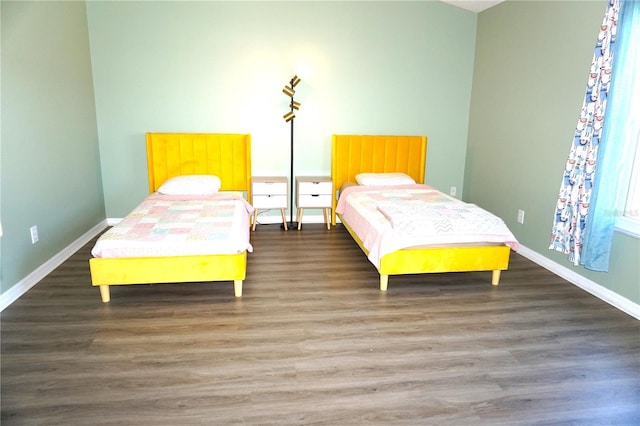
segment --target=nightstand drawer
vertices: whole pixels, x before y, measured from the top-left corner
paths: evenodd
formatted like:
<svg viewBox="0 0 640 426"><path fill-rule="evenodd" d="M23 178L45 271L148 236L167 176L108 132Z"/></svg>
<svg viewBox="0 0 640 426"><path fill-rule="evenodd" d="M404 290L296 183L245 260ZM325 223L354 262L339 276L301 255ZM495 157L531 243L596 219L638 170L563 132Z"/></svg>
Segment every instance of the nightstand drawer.
<svg viewBox="0 0 640 426"><path fill-rule="evenodd" d="M331 203L331 195L329 194L318 195L304 194L298 194L298 207L304 208L323 207L330 208L332 204Z"/></svg>
<svg viewBox="0 0 640 426"><path fill-rule="evenodd" d="M255 198L255 194L280 195L287 195L287 182L253 182L252 190Z"/></svg>
<svg viewBox="0 0 640 426"><path fill-rule="evenodd" d="M287 208L286 187L284 195L258 195L254 194L252 204L254 208L258 209Z"/></svg>
<svg viewBox="0 0 640 426"><path fill-rule="evenodd" d="M332 189L332 181L322 181L318 182L306 181L298 181L298 194L308 194L313 195L324 194L331 195Z"/></svg>

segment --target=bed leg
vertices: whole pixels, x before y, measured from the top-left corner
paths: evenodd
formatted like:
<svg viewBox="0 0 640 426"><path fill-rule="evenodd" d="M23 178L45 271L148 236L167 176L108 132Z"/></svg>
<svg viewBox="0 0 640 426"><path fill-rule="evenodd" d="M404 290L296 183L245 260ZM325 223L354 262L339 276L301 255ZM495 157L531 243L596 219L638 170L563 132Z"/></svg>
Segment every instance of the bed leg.
<svg viewBox="0 0 640 426"><path fill-rule="evenodd" d="M499 283L501 274L501 270L493 270L492 273L492 285L497 286Z"/></svg>
<svg viewBox="0 0 640 426"><path fill-rule="evenodd" d="M105 303L110 302L110 292L109 285L100 285L99 288L102 301L103 302Z"/></svg>
<svg viewBox="0 0 640 426"><path fill-rule="evenodd" d="M240 297L242 296L243 284L243 280L234 280L234 291L235 297Z"/></svg>
<svg viewBox="0 0 640 426"><path fill-rule="evenodd" d="M383 291L387 291L388 285L388 280L389 276L387 275L382 275L381 273L380 278L380 290Z"/></svg>

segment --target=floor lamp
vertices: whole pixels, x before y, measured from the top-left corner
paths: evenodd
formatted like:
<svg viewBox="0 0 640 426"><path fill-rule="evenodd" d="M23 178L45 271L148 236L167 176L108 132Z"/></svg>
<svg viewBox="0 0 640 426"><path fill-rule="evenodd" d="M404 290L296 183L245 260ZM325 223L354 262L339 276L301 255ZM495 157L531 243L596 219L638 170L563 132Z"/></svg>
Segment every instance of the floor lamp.
<svg viewBox="0 0 640 426"><path fill-rule="evenodd" d="M298 110L300 106L300 103L294 100L295 91L294 88L301 80L297 75L295 75L283 89L283 93L290 97L290 111L283 116L285 122L290 122L290 205L289 203L290 211L290 219L288 225L288 230L297 229L297 223L293 221L293 206L294 176L294 121L295 115L294 110Z"/></svg>

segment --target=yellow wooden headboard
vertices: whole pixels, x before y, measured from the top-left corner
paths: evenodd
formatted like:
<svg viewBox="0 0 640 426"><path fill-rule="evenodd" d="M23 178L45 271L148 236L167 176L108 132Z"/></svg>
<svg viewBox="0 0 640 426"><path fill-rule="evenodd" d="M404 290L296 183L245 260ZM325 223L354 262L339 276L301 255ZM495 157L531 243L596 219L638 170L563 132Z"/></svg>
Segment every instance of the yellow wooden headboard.
<svg viewBox="0 0 640 426"><path fill-rule="evenodd" d="M168 179L175 176L193 174L209 174L218 176L221 180L221 191L247 191L247 199L251 199L251 136L247 134L214 134L192 133L146 133L149 186L150 193L154 192Z"/></svg>
<svg viewBox="0 0 640 426"><path fill-rule="evenodd" d="M418 183L424 183L427 145L427 136L396 136L374 135L332 135L332 178L334 186L334 191L338 191L345 182L355 182L355 177L358 173L369 172L375 173L390 172L402 172L408 174ZM337 199L334 192L332 207L332 222L335 226Z"/></svg>

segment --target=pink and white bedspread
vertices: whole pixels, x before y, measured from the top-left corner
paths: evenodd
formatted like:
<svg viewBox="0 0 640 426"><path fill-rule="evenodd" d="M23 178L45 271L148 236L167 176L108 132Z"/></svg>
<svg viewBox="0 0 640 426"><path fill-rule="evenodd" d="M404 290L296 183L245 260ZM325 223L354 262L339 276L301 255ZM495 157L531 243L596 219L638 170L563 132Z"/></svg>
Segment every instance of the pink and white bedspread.
<svg viewBox="0 0 640 426"><path fill-rule="evenodd" d="M249 237L249 223L253 208L240 194L223 192L214 195L198 196L151 194L119 223L107 231L99 238L91 252L93 256L104 258L178 256L221 254L236 254L253 250Z"/></svg>
<svg viewBox="0 0 640 426"><path fill-rule="evenodd" d="M336 211L343 220L358 236L367 250L369 259L376 267L380 267L380 258L396 250L413 247L439 247L455 245L468 245L505 244L514 249L518 249L518 243L515 237L500 218L475 205L466 203L449 196L427 185L417 184L397 186L350 186L341 192Z"/></svg>

